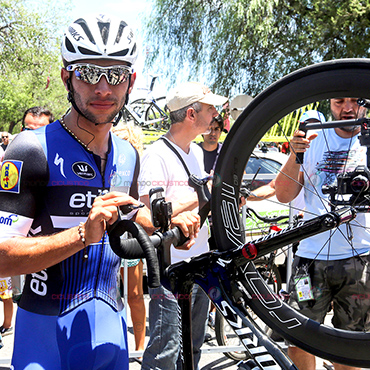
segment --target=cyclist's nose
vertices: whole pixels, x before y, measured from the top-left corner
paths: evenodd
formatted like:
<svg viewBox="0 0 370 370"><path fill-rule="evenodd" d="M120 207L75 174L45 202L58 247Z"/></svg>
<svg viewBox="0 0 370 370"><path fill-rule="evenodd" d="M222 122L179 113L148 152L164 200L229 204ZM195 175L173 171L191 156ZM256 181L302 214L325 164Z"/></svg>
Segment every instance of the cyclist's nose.
<svg viewBox="0 0 370 370"><path fill-rule="evenodd" d="M111 86L108 82L105 76L103 75L95 86L95 93L101 95L110 95L112 92Z"/></svg>

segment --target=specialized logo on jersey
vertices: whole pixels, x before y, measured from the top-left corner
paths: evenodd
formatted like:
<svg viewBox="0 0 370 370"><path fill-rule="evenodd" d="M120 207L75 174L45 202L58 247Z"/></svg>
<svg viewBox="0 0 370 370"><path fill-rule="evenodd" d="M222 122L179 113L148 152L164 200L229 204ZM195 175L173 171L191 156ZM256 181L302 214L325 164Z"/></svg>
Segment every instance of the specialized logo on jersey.
<svg viewBox="0 0 370 370"><path fill-rule="evenodd" d="M91 165L85 162L76 162L72 165L72 169L75 174L81 178L89 180L91 180L95 178L96 174L95 170L93 169Z"/></svg>
<svg viewBox="0 0 370 370"><path fill-rule="evenodd" d="M20 183L21 171L23 163L22 161L11 160L13 161L7 161L3 162L1 169L0 186L0 191L6 191L14 193L20 193Z"/></svg>
<svg viewBox="0 0 370 370"><path fill-rule="evenodd" d="M54 160L54 164L57 166L60 166L60 172L63 177L66 178L66 177L64 173L64 169L63 167L64 163L64 159L62 157L61 158L57 152Z"/></svg>

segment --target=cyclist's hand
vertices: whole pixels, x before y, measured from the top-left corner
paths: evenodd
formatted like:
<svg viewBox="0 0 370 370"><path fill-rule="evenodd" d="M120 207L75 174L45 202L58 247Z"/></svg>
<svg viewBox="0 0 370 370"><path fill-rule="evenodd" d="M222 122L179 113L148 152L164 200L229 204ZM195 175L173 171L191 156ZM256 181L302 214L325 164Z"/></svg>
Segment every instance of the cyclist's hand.
<svg viewBox="0 0 370 370"><path fill-rule="evenodd" d="M195 239L198 235L200 227L200 218L198 214L190 211L180 213L178 216L172 218L171 223L171 227L178 226L186 237L190 239L184 244L175 248L179 249L188 250L195 244Z"/></svg>
<svg viewBox="0 0 370 370"><path fill-rule="evenodd" d="M87 220L84 226L84 233L86 241L85 244L87 245L98 242L100 241L106 229L107 224L112 225L118 218L118 209L117 207L130 204L137 206L141 205L137 200L124 193L118 192L110 192L102 196L96 197L94 201Z"/></svg>
<svg viewBox="0 0 370 370"><path fill-rule="evenodd" d="M290 142L290 144L292 148L292 152L298 153L302 153L306 151L310 146L311 141L317 137L319 135L316 133L314 133L307 137L305 137L305 132L300 130L296 130L294 133L293 137Z"/></svg>

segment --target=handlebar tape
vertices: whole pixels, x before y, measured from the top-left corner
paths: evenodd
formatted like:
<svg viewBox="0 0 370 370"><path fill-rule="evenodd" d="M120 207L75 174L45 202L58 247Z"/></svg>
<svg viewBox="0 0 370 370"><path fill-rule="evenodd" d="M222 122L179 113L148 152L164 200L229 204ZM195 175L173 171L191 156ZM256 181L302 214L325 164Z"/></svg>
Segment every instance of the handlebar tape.
<svg viewBox="0 0 370 370"><path fill-rule="evenodd" d="M138 224L130 220L122 220L109 232L108 232L110 244L112 249L115 254L122 258L129 259L141 258L145 257L146 259L148 270L148 286L151 288L156 288L160 286L160 276L159 265L155 247L154 246L144 229ZM127 231L133 236L133 239L121 239L120 236Z"/></svg>

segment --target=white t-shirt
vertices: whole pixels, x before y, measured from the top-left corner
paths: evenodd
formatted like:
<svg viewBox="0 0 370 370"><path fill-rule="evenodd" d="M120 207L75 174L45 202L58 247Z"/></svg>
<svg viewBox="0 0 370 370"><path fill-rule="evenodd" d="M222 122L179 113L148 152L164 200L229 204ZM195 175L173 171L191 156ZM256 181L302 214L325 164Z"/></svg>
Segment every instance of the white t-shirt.
<svg viewBox="0 0 370 370"><path fill-rule="evenodd" d="M304 180L304 199L306 208L305 215L305 219L315 217L314 215L323 214L331 210L327 202L321 202L320 197L328 199L328 195L322 193L322 186L331 184L335 181L337 173L352 171L359 165L366 165L366 147L361 146L357 136L348 139L342 138L336 134L335 129L319 130L318 137L311 142L310 147L304 155L304 167L305 171ZM357 254L366 253L370 247L370 234L362 225L370 225L370 214L358 213L356 219L351 222L353 234L353 249L351 243L347 240L348 232L346 225L341 225L340 229L342 233L335 229L317 235L301 241L297 253L298 256L314 259L318 255L317 259L325 260L328 259L332 260L349 258ZM329 241L330 233L334 234Z"/></svg>
<svg viewBox="0 0 370 370"><path fill-rule="evenodd" d="M188 175L182 163L175 153L161 140L158 140L145 150L144 154L141 160L141 168L139 178L139 196L148 195L151 188L160 187L164 188L164 194L167 201L176 201L186 197L195 191L188 184ZM202 150L198 145L191 143L189 153L185 153L180 147L171 142L171 144L181 156L186 164L190 173L200 177L205 177L203 154ZM181 250L171 247L171 262L174 263L185 259L208 251L208 227L204 224L199 233L194 246L188 251ZM198 208L193 210L198 211Z"/></svg>

